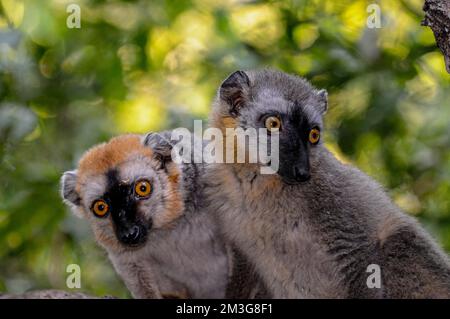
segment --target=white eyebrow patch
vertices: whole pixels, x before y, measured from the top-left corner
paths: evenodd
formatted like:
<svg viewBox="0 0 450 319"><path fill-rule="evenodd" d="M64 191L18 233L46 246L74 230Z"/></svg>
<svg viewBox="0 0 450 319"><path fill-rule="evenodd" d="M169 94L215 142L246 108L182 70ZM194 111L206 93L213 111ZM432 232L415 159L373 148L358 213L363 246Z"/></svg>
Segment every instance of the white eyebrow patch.
<svg viewBox="0 0 450 319"><path fill-rule="evenodd" d="M147 157L142 156L138 156L127 161L120 165L118 169L119 175L119 179L124 182L131 183L142 177L151 178L155 177L156 175L154 167L155 163Z"/></svg>
<svg viewBox="0 0 450 319"><path fill-rule="evenodd" d="M88 177L85 182L82 186L82 194L81 194L83 201L84 205L89 208L92 202L97 199L101 198L104 194L106 190L107 186L107 181L106 176L102 174L103 175L96 175Z"/></svg>

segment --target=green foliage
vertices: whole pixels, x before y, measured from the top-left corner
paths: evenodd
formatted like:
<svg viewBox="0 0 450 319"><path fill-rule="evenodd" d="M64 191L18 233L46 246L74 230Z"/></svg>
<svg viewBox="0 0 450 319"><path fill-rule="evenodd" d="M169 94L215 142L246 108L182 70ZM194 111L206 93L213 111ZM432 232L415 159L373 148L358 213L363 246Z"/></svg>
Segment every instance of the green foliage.
<svg viewBox="0 0 450 319"><path fill-rule="evenodd" d="M450 250L450 77L446 74L442 56L436 48L430 30L420 26L422 0L381 1L382 29L366 28L368 2L359 0L327 1L322 0L230 2L207 0L149 1L78 1L81 7L81 29L69 29L66 25L68 0L0 0L2 10L0 20L0 289L14 292L34 288L65 288L66 265L78 263L82 270L82 290L97 294L129 295L109 264L105 254L94 242L87 224L70 215L59 196L58 183L62 172L75 166L77 160L87 148L116 134L129 131L142 132L180 126L190 127L194 118L206 118L210 103L220 82L232 71L270 66L307 77L317 86L330 92L330 110L327 116L327 145L341 160L354 163L383 184L390 192L397 204L407 212L418 216L428 229Z"/></svg>

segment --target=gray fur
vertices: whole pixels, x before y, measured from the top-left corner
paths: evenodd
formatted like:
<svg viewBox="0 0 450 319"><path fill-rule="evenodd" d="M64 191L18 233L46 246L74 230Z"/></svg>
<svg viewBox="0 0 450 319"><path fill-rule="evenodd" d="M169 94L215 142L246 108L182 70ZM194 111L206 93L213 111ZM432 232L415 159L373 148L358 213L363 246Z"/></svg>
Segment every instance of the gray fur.
<svg viewBox="0 0 450 319"><path fill-rule="evenodd" d="M414 219L400 211L392 202L380 185L356 168L340 162L320 143L309 148L311 179L300 184L290 185L283 183L278 175L261 175L256 164L212 164L208 166L206 178L211 182L208 188L208 202L215 212L222 230L228 242L238 248L245 258L261 277L274 298L450 298L450 265L448 257ZM309 119L319 123L322 129L322 115L326 110L326 94L316 90L303 79L277 71L265 70L246 72L250 83L246 89L245 104L240 106L237 114L230 113L230 103L219 94L215 101L210 119L210 127L220 127L221 118L233 116L241 128L258 127L258 115L272 109L291 115L295 109ZM367 288L366 281L369 275L366 271L369 264L378 264L381 268L381 288Z"/></svg>

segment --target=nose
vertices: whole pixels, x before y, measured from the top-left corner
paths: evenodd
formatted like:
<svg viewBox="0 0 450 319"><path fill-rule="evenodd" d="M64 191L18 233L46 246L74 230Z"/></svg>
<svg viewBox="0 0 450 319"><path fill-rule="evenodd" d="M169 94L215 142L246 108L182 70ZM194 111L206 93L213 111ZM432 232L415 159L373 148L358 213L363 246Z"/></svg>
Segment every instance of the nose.
<svg viewBox="0 0 450 319"><path fill-rule="evenodd" d="M301 182L307 181L309 180L311 176L309 170L304 167L298 166L294 166L293 169L293 175L295 180Z"/></svg>
<svg viewBox="0 0 450 319"><path fill-rule="evenodd" d="M125 230L124 231L121 236L121 241L126 244L134 244L138 243L140 235L140 228L137 226L135 225Z"/></svg>

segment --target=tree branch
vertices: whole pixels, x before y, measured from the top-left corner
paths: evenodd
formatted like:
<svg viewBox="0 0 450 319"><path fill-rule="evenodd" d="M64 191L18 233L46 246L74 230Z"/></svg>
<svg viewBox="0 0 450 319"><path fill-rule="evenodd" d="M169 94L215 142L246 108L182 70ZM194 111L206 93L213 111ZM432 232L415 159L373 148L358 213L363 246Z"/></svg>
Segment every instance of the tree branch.
<svg viewBox="0 0 450 319"><path fill-rule="evenodd" d="M444 55L446 68L447 72L450 73L450 0L425 0L423 11L426 13L421 25L430 27L434 34L437 45Z"/></svg>
<svg viewBox="0 0 450 319"><path fill-rule="evenodd" d="M20 294L0 294L0 299L106 299L115 298L110 296L98 297L93 296L82 293L76 292L69 292L61 290L50 289L48 290L42 290L32 291Z"/></svg>

